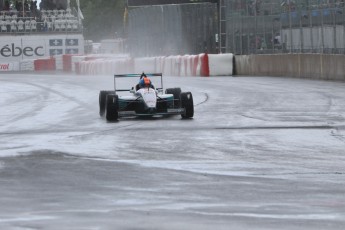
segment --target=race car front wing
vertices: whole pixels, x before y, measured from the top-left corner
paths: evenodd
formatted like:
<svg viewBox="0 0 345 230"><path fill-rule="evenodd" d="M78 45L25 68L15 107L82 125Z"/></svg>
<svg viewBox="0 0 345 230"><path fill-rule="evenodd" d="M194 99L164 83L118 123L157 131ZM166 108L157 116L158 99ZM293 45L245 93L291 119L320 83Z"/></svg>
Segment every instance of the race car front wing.
<svg viewBox="0 0 345 230"><path fill-rule="evenodd" d="M119 111L118 113L120 117L138 116L146 116L163 115L179 115L185 113L185 109L183 108L169 108L168 107L167 112L153 112L141 113L137 113L137 112L133 110L134 111Z"/></svg>

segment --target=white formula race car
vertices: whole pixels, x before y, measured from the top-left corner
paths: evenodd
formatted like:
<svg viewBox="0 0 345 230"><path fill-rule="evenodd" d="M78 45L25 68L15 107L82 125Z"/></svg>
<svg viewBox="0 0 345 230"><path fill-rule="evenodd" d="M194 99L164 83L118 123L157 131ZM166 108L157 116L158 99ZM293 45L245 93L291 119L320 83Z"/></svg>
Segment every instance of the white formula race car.
<svg viewBox="0 0 345 230"><path fill-rule="evenodd" d="M193 97L191 92L181 92L181 88L167 88L164 92L163 87L163 77L161 73L152 73L148 74L144 74L148 77L160 77L160 87L157 88L152 85L142 88L136 85L127 89L117 89L116 83L116 79L121 78L138 78L142 76L142 74L132 74L114 75L114 91L108 91L102 90L99 94L99 112L101 117L105 116L107 121L115 121L122 117L141 116L152 116L179 115L183 118L192 118L194 115L194 110ZM129 95L118 95L119 92L129 92Z"/></svg>

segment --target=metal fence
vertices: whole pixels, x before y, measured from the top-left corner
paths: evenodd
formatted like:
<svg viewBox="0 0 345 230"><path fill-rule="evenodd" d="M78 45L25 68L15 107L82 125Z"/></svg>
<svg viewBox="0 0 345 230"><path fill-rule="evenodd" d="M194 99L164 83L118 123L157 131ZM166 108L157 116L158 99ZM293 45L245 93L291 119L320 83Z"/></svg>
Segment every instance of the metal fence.
<svg viewBox="0 0 345 230"><path fill-rule="evenodd" d="M283 53L324 53L345 54L345 11L344 0L302 0L298 1L288 0L220 0L220 5L221 47L221 52L231 52L237 54Z"/></svg>
<svg viewBox="0 0 345 230"><path fill-rule="evenodd" d="M166 5L150 6L130 8L128 18L128 45L129 51L132 55L141 56L179 55L188 54L195 54L205 52L216 53L218 48L216 44L216 36L218 29L217 8L217 4L213 3L200 3L196 4L182 4Z"/></svg>

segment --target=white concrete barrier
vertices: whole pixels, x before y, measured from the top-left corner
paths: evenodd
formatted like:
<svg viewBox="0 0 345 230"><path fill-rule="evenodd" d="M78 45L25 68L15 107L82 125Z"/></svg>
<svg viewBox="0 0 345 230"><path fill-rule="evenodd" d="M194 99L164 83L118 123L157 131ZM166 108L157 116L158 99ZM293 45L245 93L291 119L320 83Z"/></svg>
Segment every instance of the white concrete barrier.
<svg viewBox="0 0 345 230"><path fill-rule="evenodd" d="M199 54L196 59L195 68L195 76L202 76L206 77L210 76L209 71L208 54Z"/></svg>
<svg viewBox="0 0 345 230"><path fill-rule="evenodd" d="M80 70L76 73L90 75L95 75L100 74L105 75L120 74L133 72L133 60L130 58L124 58L122 59L103 59L87 60L83 60L78 63L79 69Z"/></svg>
<svg viewBox="0 0 345 230"><path fill-rule="evenodd" d="M61 71L63 70L63 55L57 55L53 56L55 57L56 70Z"/></svg>
<svg viewBox="0 0 345 230"><path fill-rule="evenodd" d="M81 71L82 65L80 65L80 63L86 59L86 56L72 56L71 61L72 62L71 69L72 67L72 72L76 72L79 73ZM79 69L76 69L76 66L78 65L79 67ZM87 66L85 65L82 67L86 68ZM77 63L78 63L77 65L76 63Z"/></svg>
<svg viewBox="0 0 345 230"><path fill-rule="evenodd" d="M180 64L177 57L175 56L167 56L169 57L165 57L164 62L163 74L166 75L178 76L179 74L179 70L180 66L179 66Z"/></svg>
<svg viewBox="0 0 345 230"><path fill-rule="evenodd" d="M233 75L233 61L234 57L233 54L208 54L209 71L209 75L212 76L229 76Z"/></svg>
<svg viewBox="0 0 345 230"><path fill-rule="evenodd" d="M34 65L34 61L36 60L32 59L30 60L29 58L28 60L24 60L20 61L19 65L20 71L33 71L35 70Z"/></svg>
<svg viewBox="0 0 345 230"><path fill-rule="evenodd" d="M208 76L229 75L233 74L233 54L210 55L203 53L205 54L191 55L159 57L137 58L132 59L127 56L119 56L110 58L106 57L82 56L72 56L72 68L75 68L77 62L78 70L72 69L81 74L90 74L94 75L99 74L110 74L133 73L149 72L154 73L162 73L169 76Z"/></svg>

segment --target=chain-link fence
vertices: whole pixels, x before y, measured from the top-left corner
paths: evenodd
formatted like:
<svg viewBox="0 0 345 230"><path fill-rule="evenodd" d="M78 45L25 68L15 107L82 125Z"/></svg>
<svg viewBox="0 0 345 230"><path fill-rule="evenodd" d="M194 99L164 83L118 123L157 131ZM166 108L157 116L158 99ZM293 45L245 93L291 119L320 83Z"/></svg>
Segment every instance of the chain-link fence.
<svg viewBox="0 0 345 230"><path fill-rule="evenodd" d="M217 53L216 40L216 36L218 28L217 9L217 4L213 3L201 3L199 4L186 4L164 5L129 8L128 33L128 46L132 55L141 56L179 55L188 54L195 54L204 52Z"/></svg>
<svg viewBox="0 0 345 230"><path fill-rule="evenodd" d="M222 52L231 52L237 54L283 53L324 53L345 54L345 15L344 0L302 0L298 1L288 0L220 0L220 9L222 9L225 27L222 39Z"/></svg>

